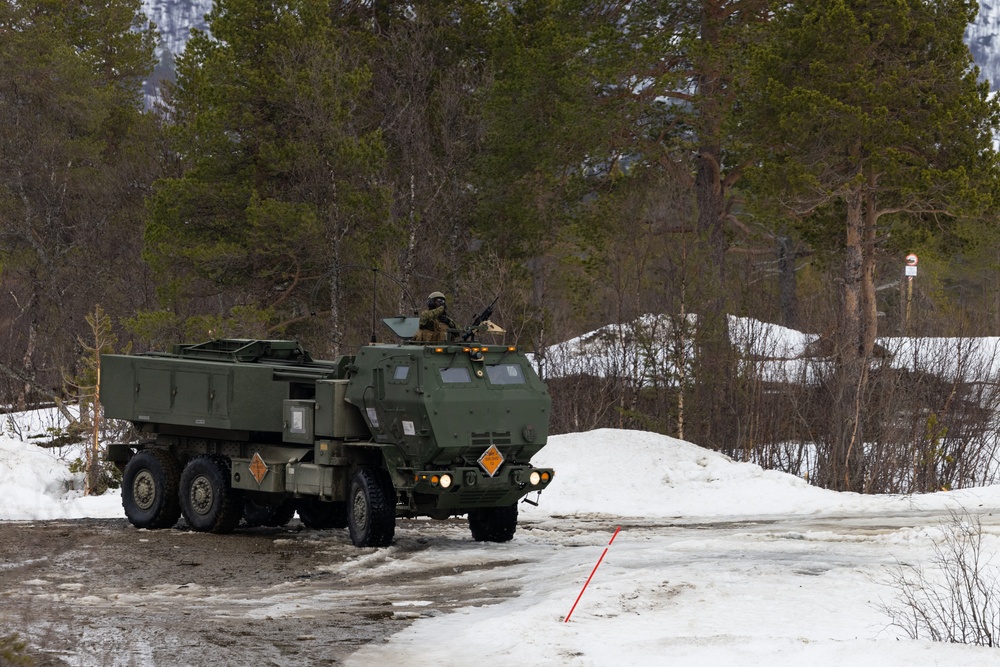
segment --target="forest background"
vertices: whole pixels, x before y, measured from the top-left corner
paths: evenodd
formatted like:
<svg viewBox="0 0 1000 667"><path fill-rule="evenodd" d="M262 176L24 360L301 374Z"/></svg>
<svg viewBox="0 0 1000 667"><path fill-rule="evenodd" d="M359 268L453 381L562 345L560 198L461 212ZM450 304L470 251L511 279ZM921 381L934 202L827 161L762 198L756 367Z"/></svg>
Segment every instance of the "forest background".
<svg viewBox="0 0 1000 667"><path fill-rule="evenodd" d="M451 315L465 324L498 296L494 319L535 357L553 395L554 433L610 426L663 432L841 490L872 492L928 491L991 482L997 470L998 379L969 352L984 337L1000 334L1000 182L995 141L1000 112L961 38L978 9L970 0L429 0L422 2L220 0L176 62L176 80L153 106L145 103L141 86L153 70L156 35L136 0L1 0L0 10L0 403L18 409L49 402L93 404L94 350L147 350L217 337L296 338L318 358L351 353L377 335L376 317L414 313L433 289L449 294ZM796 373L777 378L729 334L733 315L819 334ZM553 344L599 329L606 350L623 361L604 373L582 373L547 352ZM950 337L930 358L902 369L886 337ZM919 279L904 277L904 257L919 254ZM638 357L655 360L640 377L627 368Z"/></svg>

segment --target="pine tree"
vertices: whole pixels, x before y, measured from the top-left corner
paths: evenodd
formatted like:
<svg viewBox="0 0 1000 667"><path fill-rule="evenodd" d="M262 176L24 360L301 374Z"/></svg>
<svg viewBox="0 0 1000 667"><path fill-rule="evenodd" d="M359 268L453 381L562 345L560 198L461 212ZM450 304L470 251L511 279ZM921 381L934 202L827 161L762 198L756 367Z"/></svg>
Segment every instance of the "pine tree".
<svg viewBox="0 0 1000 667"><path fill-rule="evenodd" d="M821 451L822 485L843 490L864 491L865 402L878 322L875 295L875 266L881 242L905 216L936 214L940 220L987 204L998 172L991 138L1000 121L997 104L988 98L988 85L976 83L977 72L962 38L965 27L975 17L976 3L970 0L805 0L781 7L751 62L740 120L758 161L752 177L756 195L778 202L796 216L839 221L840 291L839 314L834 340L836 371L828 386L832 412L830 433Z"/></svg>
<svg viewBox="0 0 1000 667"><path fill-rule="evenodd" d="M606 4L608 17L602 29L593 31L588 51L596 55L603 92L595 108L620 120L606 126L606 137L621 165L621 177L613 181L613 198L642 201L651 227L678 240L657 253L642 279L655 284L654 274L673 276L658 305L680 321L679 312L692 312L698 319L692 334L697 359L692 376L688 433L707 447L728 448L736 439L738 417L732 392L736 358L729 343L728 314L739 311L733 287L731 244L746 237L746 226L738 223L737 188L746 166L737 153L738 143L731 130L733 112L740 107L734 75L747 52L750 29L767 23L769 0L641 0L634 2ZM631 222L609 220L615 231Z"/></svg>
<svg viewBox="0 0 1000 667"><path fill-rule="evenodd" d="M160 291L166 305L182 317L203 307L207 296L215 300L215 324L229 329L199 332L201 336L230 334L262 336L296 329L328 344L312 346L319 352L336 353L345 338L345 290L365 275L351 269L368 266L385 233L386 198L376 178L385 157L378 128L359 111L371 75L363 60L370 37L349 26L355 18L349 6L334 2L261 3L250 0L227 0L217 3L209 17L210 33L196 33L178 61L177 82L172 92L172 145L178 157L179 174L158 183L146 232L146 256L166 286ZM316 315L324 315L326 325L318 329Z"/></svg>

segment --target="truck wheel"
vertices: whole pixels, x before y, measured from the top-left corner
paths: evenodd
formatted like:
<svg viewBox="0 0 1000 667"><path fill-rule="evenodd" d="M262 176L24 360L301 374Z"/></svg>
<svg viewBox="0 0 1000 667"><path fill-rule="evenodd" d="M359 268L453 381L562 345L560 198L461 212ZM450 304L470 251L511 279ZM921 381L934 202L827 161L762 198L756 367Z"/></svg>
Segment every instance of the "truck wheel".
<svg viewBox="0 0 1000 667"><path fill-rule="evenodd" d="M337 528L341 529L348 526L347 502L325 502L315 498L305 498L300 501L297 507L298 514L304 525L309 529L322 530Z"/></svg>
<svg viewBox="0 0 1000 667"><path fill-rule="evenodd" d="M228 460L220 456L205 455L194 458L185 467L180 480L180 499L182 512L188 524L196 531L220 533L233 532L242 516L242 498L230 488L230 469Z"/></svg>
<svg viewBox="0 0 1000 667"><path fill-rule="evenodd" d="M125 469L122 482L122 503L127 518L136 528L159 529L172 527L177 521L181 513L178 496L180 469L178 462L166 449L148 449L140 452L131 458Z"/></svg>
<svg viewBox="0 0 1000 667"><path fill-rule="evenodd" d="M395 490L390 479L384 472L373 468L360 468L354 474L351 481L348 505L348 525L351 539L354 545L360 547L380 547L387 546L392 542L395 526Z"/></svg>
<svg viewBox="0 0 1000 667"><path fill-rule="evenodd" d="M277 504L267 504L259 503L249 498L244 498L243 515L243 524L249 527L265 526L270 527L281 527L287 524L295 514L296 508L294 503L287 499Z"/></svg>
<svg viewBox="0 0 1000 667"><path fill-rule="evenodd" d="M470 528L473 537L476 541L501 542L509 541L513 538L516 528L518 513L517 504L509 506L470 510L468 514Z"/></svg>

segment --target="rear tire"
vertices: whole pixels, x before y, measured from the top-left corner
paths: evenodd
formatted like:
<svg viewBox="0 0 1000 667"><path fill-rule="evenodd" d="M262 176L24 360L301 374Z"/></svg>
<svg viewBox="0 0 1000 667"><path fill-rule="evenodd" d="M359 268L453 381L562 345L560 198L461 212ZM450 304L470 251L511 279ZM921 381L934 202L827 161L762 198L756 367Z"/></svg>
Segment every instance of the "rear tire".
<svg viewBox="0 0 1000 667"><path fill-rule="evenodd" d="M353 545L360 547L382 547L390 545L394 536L395 522L395 490L390 478L384 471L373 468L359 468L352 477L348 499L348 526Z"/></svg>
<svg viewBox="0 0 1000 667"><path fill-rule="evenodd" d="M181 512L178 495L180 472L180 465L167 449L148 449L140 452L131 458L125 469L122 482L122 503L127 518L136 528L155 529L169 528L176 524Z"/></svg>
<svg viewBox="0 0 1000 667"><path fill-rule="evenodd" d="M325 502L315 498L301 499L297 506L297 511L302 522L307 528L317 530L342 529L348 526L348 520L347 503L342 501L338 502Z"/></svg>
<svg viewBox="0 0 1000 667"><path fill-rule="evenodd" d="M228 459L220 456L206 455L194 458L185 467L180 480L180 499L182 512L187 522L193 530L204 532L227 533L234 531L242 516L243 510L243 498L230 488L230 467Z"/></svg>
<svg viewBox="0 0 1000 667"><path fill-rule="evenodd" d="M512 539L516 530L518 511L517 504L510 506L478 509L469 511L468 515L471 532L473 537L476 541L501 542L506 542Z"/></svg>

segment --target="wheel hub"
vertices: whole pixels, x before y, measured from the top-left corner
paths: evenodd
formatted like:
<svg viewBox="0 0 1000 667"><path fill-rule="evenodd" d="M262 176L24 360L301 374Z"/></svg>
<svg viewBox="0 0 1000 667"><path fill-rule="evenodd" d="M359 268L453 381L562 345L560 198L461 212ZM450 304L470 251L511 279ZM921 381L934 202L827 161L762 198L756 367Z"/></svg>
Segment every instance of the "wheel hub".
<svg viewBox="0 0 1000 667"><path fill-rule="evenodd" d="M204 477L200 476L191 483L190 497L192 509L200 515L204 515L208 514L212 507L214 500L214 492L210 481Z"/></svg>
<svg viewBox="0 0 1000 667"><path fill-rule="evenodd" d="M355 521L355 525L359 526L363 526L367 525L368 508L365 496L362 490L358 490L353 499L353 514Z"/></svg>
<svg viewBox="0 0 1000 667"><path fill-rule="evenodd" d="M149 470L142 470L135 477L132 490L134 499L137 506L143 510L149 510L152 506L156 497L156 485L152 475Z"/></svg>

